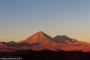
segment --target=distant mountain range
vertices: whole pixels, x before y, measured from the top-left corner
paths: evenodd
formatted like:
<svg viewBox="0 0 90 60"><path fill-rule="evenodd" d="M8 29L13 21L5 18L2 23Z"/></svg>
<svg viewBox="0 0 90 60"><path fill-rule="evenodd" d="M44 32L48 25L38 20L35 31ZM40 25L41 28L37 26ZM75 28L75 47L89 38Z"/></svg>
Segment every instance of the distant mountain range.
<svg viewBox="0 0 90 60"><path fill-rule="evenodd" d="M0 42L0 51L3 52L11 52L16 51L29 50L38 51L45 50L58 51L62 50L67 51L77 51L90 52L90 43L88 43L80 41L77 40L64 35L60 36L62 35L59 35L53 38L41 31L40 31L36 33L24 40L19 42L13 42L15 41L7 42Z"/></svg>

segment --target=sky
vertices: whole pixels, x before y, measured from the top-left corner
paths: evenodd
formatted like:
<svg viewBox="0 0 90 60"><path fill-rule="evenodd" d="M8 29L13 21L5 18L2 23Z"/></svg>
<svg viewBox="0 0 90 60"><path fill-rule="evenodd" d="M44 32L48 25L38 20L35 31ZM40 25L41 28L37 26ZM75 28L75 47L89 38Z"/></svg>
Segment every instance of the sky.
<svg viewBox="0 0 90 60"><path fill-rule="evenodd" d="M42 31L48 34L53 37L55 37L57 35L66 35L72 38L74 38L81 41L90 42L90 0L0 0L0 41L20 41L26 39L26 38L34 33L39 32L37 31Z"/></svg>

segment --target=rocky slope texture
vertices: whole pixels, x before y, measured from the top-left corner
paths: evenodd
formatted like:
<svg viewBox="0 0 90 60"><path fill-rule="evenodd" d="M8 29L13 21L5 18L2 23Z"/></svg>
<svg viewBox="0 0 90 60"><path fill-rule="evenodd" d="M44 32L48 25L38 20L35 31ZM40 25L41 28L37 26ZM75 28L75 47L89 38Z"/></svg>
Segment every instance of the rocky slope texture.
<svg viewBox="0 0 90 60"><path fill-rule="evenodd" d="M10 42L4 42L2 43L1 41L0 46L0 48L3 49L7 49L9 52L9 50L13 51L14 49L14 51L23 50L29 50L38 51L45 50L58 51L62 50L67 51L79 51L90 52L90 44L85 42L79 41L75 39L73 39L69 37L64 35L58 36L57 36L53 38L41 31L39 32L38 32L33 35L22 41L17 43L18 42L12 42L14 41Z"/></svg>

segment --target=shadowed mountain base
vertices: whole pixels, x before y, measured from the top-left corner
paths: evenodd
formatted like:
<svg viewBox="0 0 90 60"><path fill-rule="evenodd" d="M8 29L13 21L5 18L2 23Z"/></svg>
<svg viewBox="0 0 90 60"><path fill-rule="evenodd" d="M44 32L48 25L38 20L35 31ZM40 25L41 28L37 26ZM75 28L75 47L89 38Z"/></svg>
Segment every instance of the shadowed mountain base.
<svg viewBox="0 0 90 60"><path fill-rule="evenodd" d="M19 58L23 58L21 59L17 59L20 60L90 60L90 53L86 52L76 51L47 51L49 50L41 51L32 51L28 50L30 51L21 51L10 53L2 53L1 52L0 57L12 57L12 58L14 57Z"/></svg>

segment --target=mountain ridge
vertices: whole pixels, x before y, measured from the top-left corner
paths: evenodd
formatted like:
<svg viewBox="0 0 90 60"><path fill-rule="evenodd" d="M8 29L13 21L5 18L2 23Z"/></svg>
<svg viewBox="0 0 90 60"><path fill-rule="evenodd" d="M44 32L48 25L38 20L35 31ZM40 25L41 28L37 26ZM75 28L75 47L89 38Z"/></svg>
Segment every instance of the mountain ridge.
<svg viewBox="0 0 90 60"><path fill-rule="evenodd" d="M62 50L67 51L73 51L73 50L77 51L81 50L79 51L86 51L84 52L90 51L90 44L85 42L80 41L69 37L65 35L58 35L55 37L54 38L45 33L41 31L38 32L32 35L24 40L21 40L23 41L16 43L18 42L5 42L4 44L0 44L1 47L2 45L7 47L6 48L10 49L13 50L11 49L22 50L31 50L38 51L45 50L58 51Z"/></svg>

